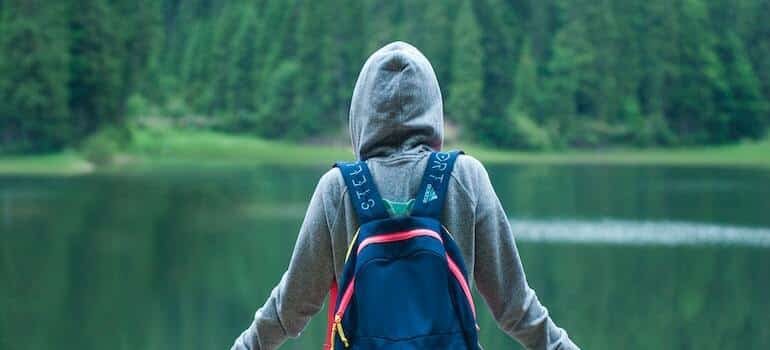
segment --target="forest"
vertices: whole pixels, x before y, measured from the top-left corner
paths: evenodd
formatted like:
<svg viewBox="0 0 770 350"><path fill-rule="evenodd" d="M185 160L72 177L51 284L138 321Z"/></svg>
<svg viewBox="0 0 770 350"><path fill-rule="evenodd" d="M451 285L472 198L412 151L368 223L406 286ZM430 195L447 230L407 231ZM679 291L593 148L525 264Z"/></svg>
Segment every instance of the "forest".
<svg viewBox="0 0 770 350"><path fill-rule="evenodd" d="M81 145L96 134L130 143L132 122L148 116L194 127L264 138L305 142L338 139L346 135L347 111L357 73L368 55L386 42L404 40L418 47L431 60L442 87L446 119L463 141L494 147L532 150L623 146L636 147L671 147L727 143L766 137L770 114L770 0L540 0L361 1L357 0L130 0L0 0L0 154L52 152Z"/></svg>

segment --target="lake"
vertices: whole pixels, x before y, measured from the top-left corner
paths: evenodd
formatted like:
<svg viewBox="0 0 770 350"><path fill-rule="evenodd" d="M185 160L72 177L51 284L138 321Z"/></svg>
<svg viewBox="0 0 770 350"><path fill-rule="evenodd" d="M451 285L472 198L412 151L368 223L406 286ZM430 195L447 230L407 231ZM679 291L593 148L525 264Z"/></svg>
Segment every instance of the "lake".
<svg viewBox="0 0 770 350"><path fill-rule="evenodd" d="M309 167L300 169L236 166L201 169L167 169L135 174L102 174L74 177L0 177L0 350L57 348L85 350L108 349L227 349L260 306L286 267L301 219L317 180L327 167ZM770 170L752 169L577 165L507 165L488 167L492 180L513 224L528 279L555 320L585 349L770 349ZM497 328L485 306L480 308L481 343L488 349L515 349L520 347ZM285 344L282 349L319 349L325 336L325 314L319 313L300 337Z"/></svg>

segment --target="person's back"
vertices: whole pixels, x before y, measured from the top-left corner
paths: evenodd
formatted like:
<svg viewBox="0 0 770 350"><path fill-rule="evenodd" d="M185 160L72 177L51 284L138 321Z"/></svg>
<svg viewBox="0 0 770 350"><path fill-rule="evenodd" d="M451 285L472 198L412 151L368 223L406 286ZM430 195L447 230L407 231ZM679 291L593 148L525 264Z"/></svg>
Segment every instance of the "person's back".
<svg viewBox="0 0 770 350"><path fill-rule="evenodd" d="M380 193L395 208L405 207L416 194L430 153L441 149L443 137L443 109L439 85L430 64L418 50L408 44L397 42L381 48L366 61L356 84L350 109L350 132L357 159L366 161ZM452 235L460 250L469 274L469 281L474 281L501 328L529 349L577 349L564 331L556 326L527 283L507 217L492 187L484 167L471 156L460 155L452 171L440 221ZM254 322L235 342L232 349L275 349L289 337L296 337L322 306L331 284L341 278L348 246L359 226L355 211L340 171L334 167L322 177L311 200L288 270L263 307L257 311Z"/></svg>

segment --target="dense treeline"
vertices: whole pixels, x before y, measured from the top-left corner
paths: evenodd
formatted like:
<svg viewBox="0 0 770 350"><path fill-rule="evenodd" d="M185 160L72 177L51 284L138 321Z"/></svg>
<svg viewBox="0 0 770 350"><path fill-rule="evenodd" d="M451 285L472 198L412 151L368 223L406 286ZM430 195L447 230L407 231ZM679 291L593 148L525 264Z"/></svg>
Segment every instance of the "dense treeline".
<svg viewBox="0 0 770 350"><path fill-rule="evenodd" d="M770 25L765 17L770 11L770 0L706 0L520 1L488 0L413 1L303 0L222 1L200 0L84 0L80 1L5 0L0 2L0 148L1 152L44 151L77 144L98 130L109 129L111 137L127 136L120 131L131 115L156 115L170 118L191 117L206 127L273 138L305 139L338 135L345 125L349 100L356 75L367 55L386 42L403 39L419 47L434 64L444 93L447 118L466 139L502 147L533 148L630 144L642 146L708 144L763 137L770 120Z"/></svg>

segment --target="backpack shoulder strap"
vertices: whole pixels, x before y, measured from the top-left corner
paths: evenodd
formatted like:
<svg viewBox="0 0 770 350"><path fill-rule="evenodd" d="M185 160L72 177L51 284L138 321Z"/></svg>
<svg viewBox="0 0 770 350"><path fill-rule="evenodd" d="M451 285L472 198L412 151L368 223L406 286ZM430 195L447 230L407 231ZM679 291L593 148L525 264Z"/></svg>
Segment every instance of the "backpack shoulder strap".
<svg viewBox="0 0 770 350"><path fill-rule="evenodd" d="M335 163L335 167L339 168L341 172L347 188L349 196L358 216L359 225L377 219L387 218L389 216L366 163L363 161L355 162L339 162Z"/></svg>
<svg viewBox="0 0 770 350"><path fill-rule="evenodd" d="M448 185L455 162L459 154L463 154L462 151L455 150L447 152L433 152L430 156L417 194L415 206L412 212L413 216L431 217L436 219L440 219Z"/></svg>

